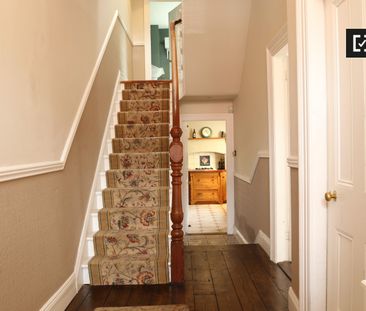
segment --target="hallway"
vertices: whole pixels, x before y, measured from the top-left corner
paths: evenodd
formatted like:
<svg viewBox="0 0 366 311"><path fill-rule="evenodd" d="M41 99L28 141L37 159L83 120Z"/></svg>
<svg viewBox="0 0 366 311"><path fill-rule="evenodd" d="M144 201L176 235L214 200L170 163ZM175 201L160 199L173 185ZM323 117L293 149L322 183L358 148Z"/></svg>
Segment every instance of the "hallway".
<svg viewBox="0 0 366 311"><path fill-rule="evenodd" d="M225 311L246 310L287 310L287 294L290 282L285 275L276 265L271 262L263 250L257 245L225 245L185 246L185 286L158 285L144 286L115 286L93 287L85 284L66 310L71 311L91 311L97 307L108 306L112 307L142 305L187 304L191 310Z"/></svg>

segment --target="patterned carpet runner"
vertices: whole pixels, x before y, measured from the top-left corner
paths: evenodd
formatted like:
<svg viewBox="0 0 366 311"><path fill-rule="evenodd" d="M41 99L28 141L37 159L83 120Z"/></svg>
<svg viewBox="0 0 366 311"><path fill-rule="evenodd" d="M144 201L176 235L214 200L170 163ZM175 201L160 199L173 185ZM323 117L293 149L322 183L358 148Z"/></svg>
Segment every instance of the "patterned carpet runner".
<svg viewBox="0 0 366 311"><path fill-rule="evenodd" d="M168 215L169 179L169 114L170 84L162 82L149 82L124 82L123 97L118 115L118 123L115 127L115 139L113 139L113 152L110 156L110 170L106 171L107 187L103 192L103 201L104 207L99 212L99 230L94 236L94 243L95 255L89 262L89 272L92 285L117 285L160 284L169 282L168 271L168 245L169 223Z"/></svg>
<svg viewBox="0 0 366 311"><path fill-rule="evenodd" d="M189 307L186 305L159 305L155 306L133 306L129 307L105 308L98 308L94 310L96 311L189 311Z"/></svg>

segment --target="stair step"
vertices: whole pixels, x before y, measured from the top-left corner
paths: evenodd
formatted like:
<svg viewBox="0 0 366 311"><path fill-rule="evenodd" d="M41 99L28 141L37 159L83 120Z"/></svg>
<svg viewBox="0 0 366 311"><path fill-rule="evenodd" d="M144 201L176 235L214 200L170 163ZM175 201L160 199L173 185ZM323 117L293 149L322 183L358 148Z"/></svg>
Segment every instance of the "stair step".
<svg viewBox="0 0 366 311"><path fill-rule="evenodd" d="M143 111L139 112L133 111L129 111L131 112L119 112L118 115L118 123L121 124L145 124L164 123L168 123L169 121L169 111Z"/></svg>
<svg viewBox="0 0 366 311"><path fill-rule="evenodd" d="M121 112L132 111L154 111L169 110L169 99L144 99L142 100L122 100L120 103L120 108Z"/></svg>
<svg viewBox="0 0 366 311"><path fill-rule="evenodd" d="M109 155L109 167L112 169L144 169L165 168L169 168L169 152L157 152L155 153L117 153Z"/></svg>
<svg viewBox="0 0 366 311"><path fill-rule="evenodd" d="M123 208L125 209L117 208L105 208L101 209L98 213L99 223L99 227L101 231L110 230L137 230L160 229L166 229L169 227L168 220L168 211L166 207L161 207L157 208Z"/></svg>
<svg viewBox="0 0 366 311"><path fill-rule="evenodd" d="M169 123L160 123L158 124L121 124L115 125L115 138L137 138L156 137L169 136Z"/></svg>
<svg viewBox="0 0 366 311"><path fill-rule="evenodd" d="M132 169L128 169L108 170L106 173L107 183L107 187L110 188L126 187L127 188L142 188L168 186L169 182L169 169L163 169L138 169L134 170Z"/></svg>
<svg viewBox="0 0 366 311"><path fill-rule="evenodd" d="M122 91L122 96L123 100L134 100L153 99L169 99L170 97L170 89L168 88L162 88L160 89L126 89Z"/></svg>
<svg viewBox="0 0 366 311"><path fill-rule="evenodd" d="M94 285L135 285L164 284L169 282L168 269L168 264L165 256L161 256L164 258L157 258L153 256L145 255L145 257L140 256L136 258L133 256L126 256L113 259L107 257L95 256L89 262L89 272L91 283Z"/></svg>
<svg viewBox="0 0 366 311"><path fill-rule="evenodd" d="M164 137L144 138L117 138L112 140L112 148L114 153L127 153L131 152L136 153L145 153L152 152L169 151L169 136Z"/></svg>
<svg viewBox="0 0 366 311"><path fill-rule="evenodd" d="M97 256L107 256L111 258L114 258L127 255L135 256L137 257L141 255L157 255L157 253L162 253L168 248L168 229L164 230L145 230L125 232L123 231L98 231L94 236L95 251Z"/></svg>
<svg viewBox="0 0 366 311"><path fill-rule="evenodd" d="M103 191L103 196L104 208L149 208L161 206L168 206L169 194L169 190L168 186L163 188L134 189L118 188L108 188Z"/></svg>
<svg viewBox="0 0 366 311"><path fill-rule="evenodd" d="M163 80L158 80L154 81L129 81L123 82L124 86L124 89L135 89L133 90L140 89L146 90L153 89L164 89L169 88L171 81L167 80L161 81Z"/></svg>
<svg viewBox="0 0 366 311"><path fill-rule="evenodd" d="M125 88L121 93L120 112L114 111L113 118L118 120L118 124L109 126L110 135L106 149L109 154L104 156L100 176L100 186L93 203L86 242L83 270L82 271L84 280L89 279L85 274L86 266L89 270L90 281L92 285L154 284L167 283L169 279L168 263L169 259L169 234L170 230L169 209L170 191L169 187L170 179L169 161L170 97L170 82L150 81L130 81L123 84Z"/></svg>

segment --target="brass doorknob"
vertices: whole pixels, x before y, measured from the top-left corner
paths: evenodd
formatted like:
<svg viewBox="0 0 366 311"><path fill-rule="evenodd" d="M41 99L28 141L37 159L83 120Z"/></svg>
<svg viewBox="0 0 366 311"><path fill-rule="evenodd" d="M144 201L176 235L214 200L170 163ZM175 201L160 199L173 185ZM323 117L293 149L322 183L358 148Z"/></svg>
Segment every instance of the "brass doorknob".
<svg viewBox="0 0 366 311"><path fill-rule="evenodd" d="M332 200L336 201L337 199L337 195L336 191L331 192L330 190L329 192L325 193L325 200L328 202Z"/></svg>

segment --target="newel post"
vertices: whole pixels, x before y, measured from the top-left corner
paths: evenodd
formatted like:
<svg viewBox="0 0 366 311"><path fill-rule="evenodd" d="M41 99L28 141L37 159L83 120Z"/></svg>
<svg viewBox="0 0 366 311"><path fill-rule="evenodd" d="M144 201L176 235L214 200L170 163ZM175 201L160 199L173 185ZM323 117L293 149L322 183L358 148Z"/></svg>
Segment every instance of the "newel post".
<svg viewBox="0 0 366 311"><path fill-rule="evenodd" d="M181 141L182 131L180 124L179 91L178 69L177 56L176 40L175 25L181 21L170 23L171 43L172 67L173 107L173 125L170 133L172 137L172 141L170 145L170 160L172 172L172 203L171 214L170 214L172 223L171 240L171 281L176 284L184 282L184 243L183 238L184 236L182 223L183 221L182 196L182 178L183 156L183 145Z"/></svg>

